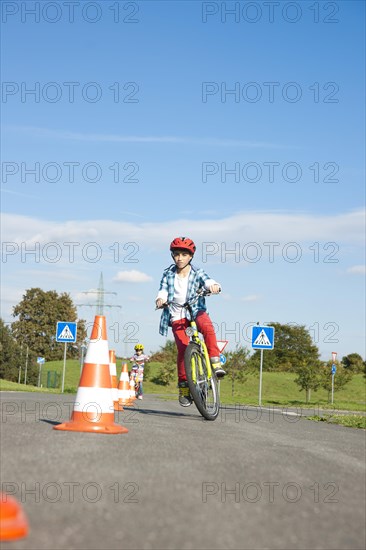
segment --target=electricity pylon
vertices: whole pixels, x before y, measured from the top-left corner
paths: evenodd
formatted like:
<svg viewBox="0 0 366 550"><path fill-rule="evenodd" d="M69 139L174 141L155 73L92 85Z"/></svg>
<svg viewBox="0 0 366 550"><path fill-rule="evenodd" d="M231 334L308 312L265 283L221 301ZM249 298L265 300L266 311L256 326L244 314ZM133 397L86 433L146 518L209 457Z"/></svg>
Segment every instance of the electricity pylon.
<svg viewBox="0 0 366 550"><path fill-rule="evenodd" d="M109 304L104 304L104 294L110 294L117 295L117 292L109 292L104 290L103 275L101 272L99 282L99 286L97 290L86 291L82 294L97 294L96 303L92 304L78 304L78 306L83 307L83 306L88 307L94 307L96 304L96 315L104 315L104 308L117 308L121 309L123 307L119 305Z"/></svg>

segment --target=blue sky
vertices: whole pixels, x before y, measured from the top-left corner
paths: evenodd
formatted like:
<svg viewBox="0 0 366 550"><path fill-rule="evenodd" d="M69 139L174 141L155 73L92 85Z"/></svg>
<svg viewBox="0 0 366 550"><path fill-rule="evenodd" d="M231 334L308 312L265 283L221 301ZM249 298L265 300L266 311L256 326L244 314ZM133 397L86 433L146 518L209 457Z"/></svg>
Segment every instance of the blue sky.
<svg viewBox="0 0 366 550"><path fill-rule="evenodd" d="M106 309L111 345L120 353L131 353L136 339L154 351L166 341L158 333L159 313L154 311L154 302L163 268L170 264L169 243L176 235L188 235L197 242L196 262L223 285L222 296L209 298L209 309L220 339L249 346L250 326L256 322L297 323L308 327L325 360L336 350L340 357L355 351L365 357L364 156L364 61L365 31L363 2L279 2L269 6L267 2L105 2L72 3L74 16L64 2L2 2L2 215L3 219L2 294L2 317L10 323L12 308L30 287L69 292L76 303L93 302L95 296L81 293L96 288L102 271L105 285L107 303L123 307ZM93 320L94 308L80 306L79 317Z"/></svg>

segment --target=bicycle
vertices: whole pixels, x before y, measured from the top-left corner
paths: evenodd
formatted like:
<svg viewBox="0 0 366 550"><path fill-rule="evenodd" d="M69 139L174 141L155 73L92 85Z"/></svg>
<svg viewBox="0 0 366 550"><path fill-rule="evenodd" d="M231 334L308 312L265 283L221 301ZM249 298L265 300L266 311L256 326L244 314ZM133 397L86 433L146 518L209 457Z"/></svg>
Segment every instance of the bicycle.
<svg viewBox="0 0 366 550"><path fill-rule="evenodd" d="M137 375L133 378L134 382L134 385L135 397L138 398L142 395L141 388L140 386L142 382L138 376Z"/></svg>
<svg viewBox="0 0 366 550"><path fill-rule="evenodd" d="M200 296L207 296L212 294L208 291L199 291L195 297L183 304L179 304L175 302L168 302L161 307L178 306L187 310L189 314L189 325L186 329L186 333L190 340L185 351L184 362L188 384L192 398L200 414L206 419L212 421L216 419L219 413L220 406L219 387L219 382L212 368L205 342L199 336L199 332L196 323L193 318L192 305L198 300Z"/></svg>

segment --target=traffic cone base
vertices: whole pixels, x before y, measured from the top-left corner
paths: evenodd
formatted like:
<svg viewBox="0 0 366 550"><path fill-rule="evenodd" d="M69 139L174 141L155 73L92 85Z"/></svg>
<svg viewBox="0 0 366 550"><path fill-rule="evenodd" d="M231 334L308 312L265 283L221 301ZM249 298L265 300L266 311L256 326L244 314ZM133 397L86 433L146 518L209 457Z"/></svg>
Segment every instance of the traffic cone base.
<svg viewBox="0 0 366 550"><path fill-rule="evenodd" d="M24 537L28 534L29 528L27 519L21 507L16 500L16 499L9 495L2 493L0 503L0 540L2 541L19 539Z"/></svg>
<svg viewBox="0 0 366 550"><path fill-rule="evenodd" d="M128 429L124 427L114 423L114 412L112 415L104 415L104 421L94 422L91 420L86 420L85 413L73 412L72 416L70 421L59 425L54 427L54 429L65 431L88 432L94 432L110 434L128 433ZM109 419L105 418L109 416Z"/></svg>
<svg viewBox="0 0 366 550"><path fill-rule="evenodd" d="M114 408L109 360L109 355L105 317L96 315L79 385L72 415L70 421L54 426L55 430L114 434L127 433L128 429L114 422Z"/></svg>

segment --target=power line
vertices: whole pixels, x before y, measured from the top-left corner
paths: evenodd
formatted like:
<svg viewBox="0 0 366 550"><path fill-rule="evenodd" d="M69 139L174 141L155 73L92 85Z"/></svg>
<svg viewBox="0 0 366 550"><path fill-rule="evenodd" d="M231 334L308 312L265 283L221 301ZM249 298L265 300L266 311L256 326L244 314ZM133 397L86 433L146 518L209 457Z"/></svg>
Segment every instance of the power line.
<svg viewBox="0 0 366 550"><path fill-rule="evenodd" d="M77 307L96 307L96 315L104 315L104 308L117 308L121 309L122 307L121 305L107 304L104 303L104 295L109 294L118 295L114 292L105 291L104 288L103 275L101 272L100 276L99 283L97 290L83 291L82 294L95 294L97 295L96 299L96 303L90 304L77 304Z"/></svg>

